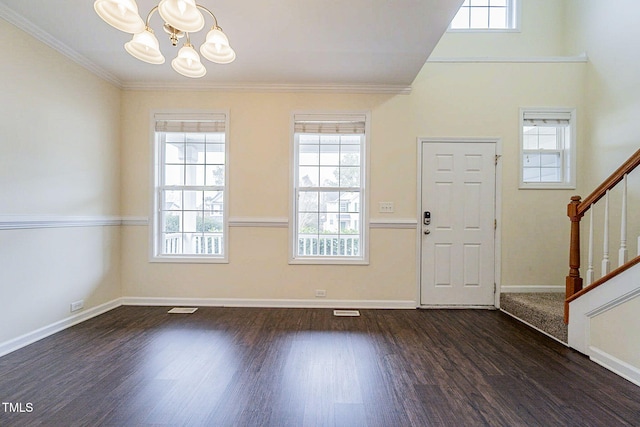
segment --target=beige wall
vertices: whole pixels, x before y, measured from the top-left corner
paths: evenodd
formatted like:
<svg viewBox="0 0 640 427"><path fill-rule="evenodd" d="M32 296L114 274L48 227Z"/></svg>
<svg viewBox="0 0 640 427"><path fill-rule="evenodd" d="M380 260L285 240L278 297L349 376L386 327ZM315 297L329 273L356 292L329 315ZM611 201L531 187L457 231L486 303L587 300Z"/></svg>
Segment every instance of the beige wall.
<svg viewBox="0 0 640 427"><path fill-rule="evenodd" d="M341 94L128 91L123 94L122 208L125 216L149 216L151 151L150 134L150 111L161 109L230 109L230 217L281 218L289 216L290 113L296 110L371 110L370 163L370 202L372 219L415 219L417 207L416 138L421 137L501 137L503 152L502 285L561 285L566 274L568 223L565 217L565 206L573 191L518 190L518 110L524 106L566 106L582 108L583 63L514 64L510 63L460 64L426 64L416 81L411 95L375 95ZM416 231L403 229L371 229L371 262L369 266L304 266L287 264L288 231L285 227L272 229L232 227L230 233L230 263L226 265L179 265L148 262L148 227L126 227L123 236L123 287L125 296L272 299L313 299L315 289L327 289L327 299L354 300L415 301L417 293L416 270ZM396 213L384 215L375 212L379 201L394 201Z"/></svg>
<svg viewBox="0 0 640 427"><path fill-rule="evenodd" d="M519 0L521 7L521 23L519 31L509 32L477 32L473 33L453 32L446 32L432 54L433 58L453 58L457 57L478 58L520 58L543 57L574 56L583 53L566 43L565 6L565 0Z"/></svg>
<svg viewBox="0 0 640 427"><path fill-rule="evenodd" d="M119 135L120 91L4 21L0 19L0 33L11 34L11 41L4 44L3 59L0 63L0 172L0 220L18 222L25 219L47 220L53 217L63 220L79 216L93 218L117 216L120 210L119 197ZM54 323L70 316L70 302L83 299L87 309L121 296L119 261L120 233L118 227L75 227L64 228L0 230L0 337L0 343Z"/></svg>

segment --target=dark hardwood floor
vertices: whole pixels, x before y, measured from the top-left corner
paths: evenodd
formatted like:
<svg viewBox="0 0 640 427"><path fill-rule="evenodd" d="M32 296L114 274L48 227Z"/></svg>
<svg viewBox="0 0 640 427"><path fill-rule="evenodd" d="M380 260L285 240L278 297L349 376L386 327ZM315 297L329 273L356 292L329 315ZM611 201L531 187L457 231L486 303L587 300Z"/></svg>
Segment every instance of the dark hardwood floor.
<svg viewBox="0 0 640 427"><path fill-rule="evenodd" d="M329 309L290 309L200 308L195 314L167 314L167 307L138 307L124 306L0 358L0 426L164 426L431 426L605 426L640 425L640 388L617 376L567 348L496 311L448 310L362 310L359 318L335 318Z"/></svg>

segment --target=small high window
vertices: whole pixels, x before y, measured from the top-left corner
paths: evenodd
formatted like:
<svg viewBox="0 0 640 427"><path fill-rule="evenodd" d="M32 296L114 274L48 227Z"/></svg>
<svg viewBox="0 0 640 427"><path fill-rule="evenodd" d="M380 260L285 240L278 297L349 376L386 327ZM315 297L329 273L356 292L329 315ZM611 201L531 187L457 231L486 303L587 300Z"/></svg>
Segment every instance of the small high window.
<svg viewBox="0 0 640 427"><path fill-rule="evenodd" d="M571 189L575 188L575 150L575 110L559 110L547 109L543 110L521 109L521 149L520 188L558 188Z"/></svg>
<svg viewBox="0 0 640 427"><path fill-rule="evenodd" d="M516 8L516 4L517 0L465 0L450 25L450 30L512 30L517 29Z"/></svg>

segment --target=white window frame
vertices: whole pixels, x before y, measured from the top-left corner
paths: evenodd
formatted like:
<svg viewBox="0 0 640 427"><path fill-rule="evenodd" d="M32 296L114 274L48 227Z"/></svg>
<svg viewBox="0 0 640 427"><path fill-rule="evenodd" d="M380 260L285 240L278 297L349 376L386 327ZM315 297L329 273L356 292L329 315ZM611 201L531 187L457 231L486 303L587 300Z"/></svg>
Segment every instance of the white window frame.
<svg viewBox="0 0 640 427"><path fill-rule="evenodd" d="M368 190L369 186L369 152L370 128L370 112L357 111L339 112L318 112L299 111L291 113L291 127L290 132L291 138L290 183L289 254L289 264L324 264L347 265L369 265L369 214L368 210L369 198ZM360 147L360 178L361 182L360 191L361 196L359 206L360 215L357 222L360 232L360 256L346 256L328 255L314 256L308 255L302 256L298 255L298 195L302 187L299 186L298 167L299 150L298 137L295 130L296 121L329 122L351 121L356 118L365 120L365 128ZM340 225L339 217L335 224Z"/></svg>
<svg viewBox="0 0 640 427"><path fill-rule="evenodd" d="M152 149L151 181L152 187L150 226L150 252L149 256L150 262L175 263L228 263L229 245L229 116L229 110L186 111L182 110L152 111L150 121L150 137ZM223 195L222 254L218 255L208 254L163 254L160 249L162 244L162 217L160 204L162 199L164 164L164 153L161 149L161 144L156 135L156 122L169 121L172 120L188 122L209 121L224 121L224 185L206 186L183 186L193 190L222 191Z"/></svg>
<svg viewBox="0 0 640 427"><path fill-rule="evenodd" d="M507 28L452 28L451 23L448 28L447 32L461 32L465 33L474 32L486 32L490 33L511 32L520 32L521 12L521 0L507 0L507 18L508 16ZM464 2L456 14L464 7ZM477 6L480 7L490 7L488 6Z"/></svg>
<svg viewBox="0 0 640 427"><path fill-rule="evenodd" d="M576 145L576 112L575 108L521 108L519 114L519 189L576 189L576 153L577 149ZM525 150L524 145L524 135L525 117L533 118L550 123L561 120L568 120L569 138L561 138L562 148L554 150ZM524 156L527 152L544 153L560 153L560 157L562 173L562 180L558 182L524 182Z"/></svg>

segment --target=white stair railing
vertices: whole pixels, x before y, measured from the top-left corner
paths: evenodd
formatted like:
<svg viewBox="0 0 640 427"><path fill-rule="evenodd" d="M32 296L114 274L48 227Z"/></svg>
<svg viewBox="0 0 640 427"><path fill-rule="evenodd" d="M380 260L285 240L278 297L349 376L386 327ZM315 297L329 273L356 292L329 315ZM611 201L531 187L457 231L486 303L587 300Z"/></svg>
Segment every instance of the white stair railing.
<svg viewBox="0 0 640 427"><path fill-rule="evenodd" d="M589 290L582 292L583 286L583 279L580 275L581 258L580 237L580 221L590 209L589 233L586 280L586 286L593 284L590 289L602 283L604 276L610 277L613 273L617 274L629 266L637 264L640 256L640 224L638 215L632 215L630 222L627 211L636 212L640 209L628 205L638 201L638 193L637 180L632 190L633 197L629 198L629 174L635 170L640 164L640 148L604 181L588 196L583 200L578 196L573 196L567 208L567 214L571 222L570 246L569 255L569 273L566 278L565 322L568 322L568 302L578 298ZM620 208L620 244L618 250L618 262L615 271L611 272L610 249L610 214L617 212L616 208ZM601 278L596 278L593 265L594 256L594 236L602 237L602 249ZM602 235L599 228L595 223L595 205L604 197ZM628 243L630 234L637 238L637 257L629 260L628 251ZM617 198L610 199L612 189L616 195L620 193L620 203L613 206L615 210L610 210L610 203L614 202Z"/></svg>

